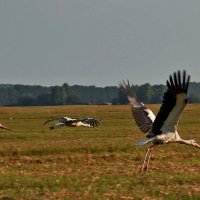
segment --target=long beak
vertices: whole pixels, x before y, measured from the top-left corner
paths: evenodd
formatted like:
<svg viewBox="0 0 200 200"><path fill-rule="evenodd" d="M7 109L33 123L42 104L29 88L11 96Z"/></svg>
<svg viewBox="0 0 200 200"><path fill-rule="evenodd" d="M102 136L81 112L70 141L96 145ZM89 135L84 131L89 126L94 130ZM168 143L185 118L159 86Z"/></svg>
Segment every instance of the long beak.
<svg viewBox="0 0 200 200"><path fill-rule="evenodd" d="M11 129L1 124L0 123L0 128L7 130L12 131Z"/></svg>
<svg viewBox="0 0 200 200"><path fill-rule="evenodd" d="M200 145L198 144L194 147L200 148Z"/></svg>

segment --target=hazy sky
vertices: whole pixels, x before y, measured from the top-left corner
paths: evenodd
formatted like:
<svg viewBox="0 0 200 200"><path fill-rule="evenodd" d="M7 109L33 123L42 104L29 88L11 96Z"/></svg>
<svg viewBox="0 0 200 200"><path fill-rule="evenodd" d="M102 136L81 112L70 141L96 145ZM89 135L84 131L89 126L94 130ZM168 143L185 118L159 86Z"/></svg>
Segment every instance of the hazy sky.
<svg viewBox="0 0 200 200"><path fill-rule="evenodd" d="M142 84L148 82L152 84L165 82L171 72L178 69L186 69L191 76L191 81L200 82L200 0L0 0L0 83L23 84L33 85L37 84L46 86L57 85L61 85L66 82L70 85L78 84L80 85L117 86L119 81L128 79L134 84Z"/></svg>

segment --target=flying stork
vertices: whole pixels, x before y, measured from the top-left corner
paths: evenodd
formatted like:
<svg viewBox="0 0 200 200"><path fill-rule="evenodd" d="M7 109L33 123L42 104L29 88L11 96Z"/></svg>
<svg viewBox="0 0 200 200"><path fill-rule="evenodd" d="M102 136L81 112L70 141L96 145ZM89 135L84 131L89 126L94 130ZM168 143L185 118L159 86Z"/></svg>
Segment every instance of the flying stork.
<svg viewBox="0 0 200 200"><path fill-rule="evenodd" d="M2 124L0 124L0 128L3 129L11 131L11 129L7 127Z"/></svg>
<svg viewBox="0 0 200 200"><path fill-rule="evenodd" d="M131 107L132 114L137 124L142 132L147 134L145 139L141 140L136 143L138 145L143 145L148 143L152 143L152 146L149 147L147 151L141 168L141 172L148 170L149 161L152 153L153 148L161 144L172 143L177 143L189 145L200 148L200 144L197 144L195 140L185 140L180 137L178 133L177 128L180 116L183 110L187 103L187 94L190 78L190 76L186 74L185 70L181 71L178 71L169 76L169 80L166 81L167 86L167 90L164 94L162 104L158 113L156 117L150 109L138 100L131 87L128 80L126 84L124 81L119 84L119 87L123 93L127 96Z"/></svg>
<svg viewBox="0 0 200 200"><path fill-rule="evenodd" d="M53 117L51 118L45 122L44 122L43 126L44 125L50 122L51 121L58 120L59 123L58 123L54 125L49 127L50 130L63 127L64 126L72 127L76 127L83 126L91 128L98 127L99 123L99 121L93 118L84 118L80 119L78 118L62 117Z"/></svg>

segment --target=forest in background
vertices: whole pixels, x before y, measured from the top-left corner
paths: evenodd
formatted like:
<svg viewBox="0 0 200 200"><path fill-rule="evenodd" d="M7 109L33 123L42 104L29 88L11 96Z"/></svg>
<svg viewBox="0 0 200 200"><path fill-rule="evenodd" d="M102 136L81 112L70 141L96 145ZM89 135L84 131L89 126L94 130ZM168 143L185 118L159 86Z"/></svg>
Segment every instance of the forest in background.
<svg viewBox="0 0 200 200"><path fill-rule="evenodd" d="M79 105L83 104L87 105L94 104L98 105L109 104L117 105L120 104L127 104L127 99L117 86L98 87L94 86L85 86L77 85L69 86L66 82L61 86L55 86L47 87L36 85L30 86L32 85L8 84L0 84L0 106L32 106L39 105L37 106L48 105ZM166 86L161 84L159 85L152 85L147 83L140 85L132 85L134 91L138 97L143 103L152 104L156 104L162 102L163 95L166 89ZM189 84L188 101L190 103L200 103L200 83L193 82Z"/></svg>

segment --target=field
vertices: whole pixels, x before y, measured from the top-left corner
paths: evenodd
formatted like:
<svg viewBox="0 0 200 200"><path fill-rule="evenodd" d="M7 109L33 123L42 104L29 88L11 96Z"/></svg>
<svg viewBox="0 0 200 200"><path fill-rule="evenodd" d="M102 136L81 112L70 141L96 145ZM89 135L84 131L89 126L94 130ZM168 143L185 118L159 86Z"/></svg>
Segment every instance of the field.
<svg viewBox="0 0 200 200"><path fill-rule="evenodd" d="M9 200L15 199L28 200L66 200L70 199L99 200L149 200L158 199L175 200L200 199L200 150L189 146L178 144L173 144L158 146L153 155L150 164L150 170L146 173L139 173L140 168L148 145L140 147L135 147L135 142L145 136L139 130L132 118L129 106L94 106L68 106L46 107L0 107L0 122L5 125L13 129L13 132L0 130L0 199ZM178 129L181 136L185 139L194 139L200 143L200 105L187 105L181 117ZM101 125L97 128L69 128L65 127L60 129L50 130L48 128L52 123L42 126L42 123L51 115L56 116L65 116L94 117L98 119L102 118ZM155 113L159 110L159 105L148 105Z"/></svg>

